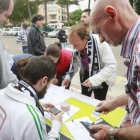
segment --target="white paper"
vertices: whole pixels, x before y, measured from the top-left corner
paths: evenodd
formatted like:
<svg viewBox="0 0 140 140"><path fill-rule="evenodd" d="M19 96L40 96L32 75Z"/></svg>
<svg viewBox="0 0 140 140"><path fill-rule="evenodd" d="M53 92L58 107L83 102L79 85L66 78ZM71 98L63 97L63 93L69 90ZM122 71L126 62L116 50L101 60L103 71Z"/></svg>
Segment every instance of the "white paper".
<svg viewBox="0 0 140 140"><path fill-rule="evenodd" d="M65 87L59 87L52 84L51 84L48 90L47 91L47 92L44 97L44 98L40 100L40 101L48 103L52 103L54 105L58 104L70 98L71 98L71 96L63 92L65 91Z"/></svg>
<svg viewBox="0 0 140 140"><path fill-rule="evenodd" d="M96 140L92 138L89 133L86 129L80 122L81 121L91 123L93 122L87 117L84 117L79 119L74 120L74 123L70 121L71 122L66 122L65 124L68 129L75 139L76 140Z"/></svg>
<svg viewBox="0 0 140 140"><path fill-rule="evenodd" d="M75 106L71 105L70 107L70 111L68 113L70 114L68 115L66 111L63 115L62 123L63 123L70 118L71 115L71 119L73 115L81 109ZM60 104L55 107L60 110ZM70 115L70 116L69 117L69 115Z"/></svg>
<svg viewBox="0 0 140 140"><path fill-rule="evenodd" d="M63 115L62 122L63 123L70 118L71 115L71 117L71 119L73 115L81 109L77 107L76 107L72 105L70 107L70 111L68 112L70 115L70 116L67 114L67 113L66 111ZM44 113L45 118L50 119L48 120L52 121L51 118L51 117L50 113L46 112L45 111L45 115ZM56 108L60 110L60 104L54 107L56 107Z"/></svg>

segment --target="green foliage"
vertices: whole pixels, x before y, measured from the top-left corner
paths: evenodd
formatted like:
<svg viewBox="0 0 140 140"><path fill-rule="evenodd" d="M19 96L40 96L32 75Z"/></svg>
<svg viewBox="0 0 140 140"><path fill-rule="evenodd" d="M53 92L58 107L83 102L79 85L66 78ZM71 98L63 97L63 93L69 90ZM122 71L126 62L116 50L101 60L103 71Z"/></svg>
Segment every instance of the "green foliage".
<svg viewBox="0 0 140 140"><path fill-rule="evenodd" d="M138 15L140 15L140 0L129 0L130 3L133 8Z"/></svg>
<svg viewBox="0 0 140 140"><path fill-rule="evenodd" d="M57 4L64 5L68 5L68 6L73 4L78 5L78 0L57 0Z"/></svg>
<svg viewBox="0 0 140 140"><path fill-rule="evenodd" d="M135 11L139 16L140 14L140 1L137 1L134 3Z"/></svg>
<svg viewBox="0 0 140 140"><path fill-rule="evenodd" d="M71 23L68 25L68 23L64 23L65 26L69 26L75 25L77 23L73 22L69 22Z"/></svg>
<svg viewBox="0 0 140 140"><path fill-rule="evenodd" d="M80 20L81 19L82 11L83 10L79 9L77 10L76 10L70 14L70 19L75 22Z"/></svg>
<svg viewBox="0 0 140 140"><path fill-rule="evenodd" d="M14 24L14 26L18 24L20 24L25 20L29 20L29 15L27 7L26 0L16 0L14 7L14 8L13 12L11 16L8 17L10 18L8 18L10 22ZM31 9L32 14L34 14L38 12L38 5L37 3L39 2L31 2L30 0L29 4Z"/></svg>

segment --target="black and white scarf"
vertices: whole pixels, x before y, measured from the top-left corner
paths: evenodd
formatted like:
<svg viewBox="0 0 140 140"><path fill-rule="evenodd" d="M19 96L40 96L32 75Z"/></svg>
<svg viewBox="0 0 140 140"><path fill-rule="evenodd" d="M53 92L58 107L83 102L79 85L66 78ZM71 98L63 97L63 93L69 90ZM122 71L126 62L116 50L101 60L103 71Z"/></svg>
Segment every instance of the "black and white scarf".
<svg viewBox="0 0 140 140"><path fill-rule="evenodd" d="M29 95L34 98L36 103L36 107L39 109L43 116L44 116L44 112L42 107L40 103L39 102L39 101L36 90L28 83L26 81L22 80L21 79L15 87L16 88L23 92L24 93L28 94Z"/></svg>
<svg viewBox="0 0 140 140"><path fill-rule="evenodd" d="M89 36L87 44L87 52L88 56L89 72L89 77L90 77L96 74L101 70L100 57L99 51L97 40L95 36L91 34L89 34ZM77 69L77 65L79 62L77 61L80 61L81 67L80 65L81 69L80 71L82 75L83 73L84 75L85 66L82 64L81 59L80 52L76 50L73 51L73 56L71 60L69 71L67 72L70 76L70 78L71 80L76 70L74 69ZM102 88L102 85L100 85L96 87L90 87L89 90L93 89Z"/></svg>

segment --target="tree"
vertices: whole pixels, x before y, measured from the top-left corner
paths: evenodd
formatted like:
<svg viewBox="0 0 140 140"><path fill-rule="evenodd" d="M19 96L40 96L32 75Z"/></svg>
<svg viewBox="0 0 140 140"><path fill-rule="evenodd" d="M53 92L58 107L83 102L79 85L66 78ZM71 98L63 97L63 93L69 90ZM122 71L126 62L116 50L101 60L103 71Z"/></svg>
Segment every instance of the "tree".
<svg viewBox="0 0 140 140"><path fill-rule="evenodd" d="M129 0L130 3L133 8L138 15L140 15L140 0Z"/></svg>
<svg viewBox="0 0 140 140"><path fill-rule="evenodd" d="M13 12L11 16L8 17L9 21L13 23L13 27L14 26L18 25L25 20L30 20L29 14L28 11L27 4L25 0L16 0ZM31 13L35 14L36 13L38 12L38 5L37 7L36 3L32 2L29 2L30 10L31 8Z"/></svg>
<svg viewBox="0 0 140 140"><path fill-rule="evenodd" d="M83 10L79 9L74 11L70 14L70 20L72 20L74 22L79 21L81 19L82 11Z"/></svg>
<svg viewBox="0 0 140 140"><path fill-rule="evenodd" d="M59 4L63 6L63 5L66 6L67 12L67 16L68 26L70 26L69 19L69 6L72 5L78 5L79 3L79 1L77 0L57 0L57 4Z"/></svg>

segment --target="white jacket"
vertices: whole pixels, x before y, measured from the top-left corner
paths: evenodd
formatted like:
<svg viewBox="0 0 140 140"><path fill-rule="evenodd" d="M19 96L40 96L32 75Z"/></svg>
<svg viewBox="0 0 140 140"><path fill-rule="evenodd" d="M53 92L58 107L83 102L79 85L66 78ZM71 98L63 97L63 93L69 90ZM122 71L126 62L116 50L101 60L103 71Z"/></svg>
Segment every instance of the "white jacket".
<svg viewBox="0 0 140 140"><path fill-rule="evenodd" d="M89 78L89 79L92 84L92 86L97 86L101 84L102 82L106 82L109 87L110 90L111 88L116 82L116 77L117 63L114 56L112 51L108 43L105 42L101 43L100 43L98 35L92 34L96 37L99 49L100 61L101 67L101 71L94 75Z"/></svg>
<svg viewBox="0 0 140 140"><path fill-rule="evenodd" d="M36 108L36 104L34 98L24 93L13 88L14 85L13 84L9 84L5 89L1 90L0 91L0 140L45 140L56 140L57 137L58 139L58 134L60 127L60 122L55 120L55 121L52 122L52 127L51 131L47 134L46 129L44 118L37 107Z"/></svg>
<svg viewBox="0 0 140 140"><path fill-rule="evenodd" d="M102 82L106 82L109 87L110 90L111 88L116 82L116 74L117 64L114 56L110 47L108 43L105 42L101 43L100 44L99 37L100 36L93 34L92 35L96 38L98 45L99 53L101 68L100 72L99 72L96 74L90 77L89 79L92 84L92 86L99 86ZM80 53L76 50L74 50L73 53L73 57L72 57L70 66L69 71L68 70L66 77L65 75L65 79L71 80L74 75L78 70L79 63L83 63L81 62Z"/></svg>

